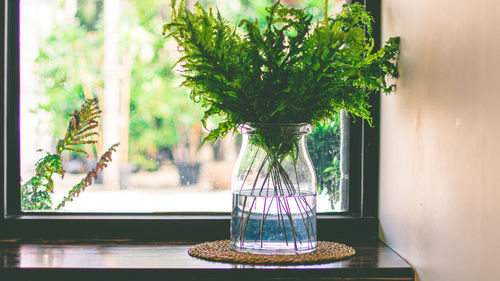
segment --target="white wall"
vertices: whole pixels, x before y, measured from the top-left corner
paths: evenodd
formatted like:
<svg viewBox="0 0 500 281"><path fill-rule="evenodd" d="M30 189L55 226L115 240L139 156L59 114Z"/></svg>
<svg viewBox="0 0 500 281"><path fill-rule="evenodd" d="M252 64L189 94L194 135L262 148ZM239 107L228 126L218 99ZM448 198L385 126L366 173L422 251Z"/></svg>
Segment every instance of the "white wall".
<svg viewBox="0 0 500 281"><path fill-rule="evenodd" d="M480 0L476 1L436 0L409 1L405 0L382 0L383 38L398 35L402 38L402 50L400 64L400 76L395 94L382 98L381 130L380 197L379 213L381 225L381 237L416 269L418 280L431 281L443 281L478 280L491 281L500 280L500 1Z"/></svg>

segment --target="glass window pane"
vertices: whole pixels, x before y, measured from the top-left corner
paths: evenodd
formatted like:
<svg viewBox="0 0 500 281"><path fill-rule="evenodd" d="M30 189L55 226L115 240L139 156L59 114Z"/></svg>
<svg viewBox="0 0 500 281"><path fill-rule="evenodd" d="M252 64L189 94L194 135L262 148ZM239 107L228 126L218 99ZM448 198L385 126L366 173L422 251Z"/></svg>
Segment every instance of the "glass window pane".
<svg viewBox="0 0 500 281"><path fill-rule="evenodd" d="M174 41L163 39L162 26L169 18L170 2L162 0L21 0L21 173L23 188L23 210L59 210L69 212L229 212L231 208L230 185L232 166L237 156L241 139L239 135L229 136L219 143L210 143L198 149L200 143L207 130L201 126L202 108L189 99L189 90L179 86L183 79L177 72L181 66L171 67L181 55ZM340 143L347 141L338 116L330 122L318 127L309 137L308 144L318 175L318 212L346 211L347 190L340 191L341 163L348 160L348 153L341 154ZM51 178L36 177L36 163L40 169L54 166L58 140L65 136L70 116L89 98L97 98L102 112L99 121L99 135L91 137L96 143L75 146L75 150L61 153L64 172L64 178L55 170ZM242 0L238 1L206 0L201 2L204 7L218 7L224 16L234 21L247 17L264 19L265 7L273 2L266 0ZM115 143L119 143L117 151L111 154L112 161L87 188L80 184L99 162L99 157ZM310 13L321 18L323 1L290 0L281 2L300 7L309 6ZM340 9L342 1L331 1L329 13L333 14ZM68 195L74 199L60 205Z"/></svg>

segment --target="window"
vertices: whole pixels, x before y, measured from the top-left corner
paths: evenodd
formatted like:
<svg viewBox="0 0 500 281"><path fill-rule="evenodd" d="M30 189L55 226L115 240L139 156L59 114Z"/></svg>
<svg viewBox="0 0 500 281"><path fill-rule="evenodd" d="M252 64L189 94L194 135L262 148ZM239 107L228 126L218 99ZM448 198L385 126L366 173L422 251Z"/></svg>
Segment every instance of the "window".
<svg viewBox="0 0 500 281"><path fill-rule="evenodd" d="M147 206L143 208L121 208L131 203L126 203L121 194L129 193L129 198L139 200L137 193L130 194L130 185L145 186L149 189L153 189L155 182L177 178L179 182L172 185L181 185L179 176L166 176L177 168L170 166L168 171L163 171L163 178L154 180L153 176L158 174L143 172L148 169L147 165L157 165L165 159L150 157L151 153L143 159L137 159L134 165L142 165L139 170L146 176L142 178L126 172L138 168L127 166L122 167L122 178L124 173L130 182L106 187L106 185L98 186L96 192L108 193L112 196L101 199L87 199L93 204L104 202L100 207L93 210L82 203L70 210L72 215L49 212L40 213L26 212L20 208L20 193L19 186L21 175L24 180L30 177L29 173L25 173L24 167L32 166L39 156L31 154L30 150L25 150L30 140L37 140L36 144L30 148L33 153L36 148L51 150L51 142L63 133L66 125L59 127L65 115L79 105L71 97L67 103L61 100L67 96L62 95L62 86L64 93L74 91L80 96L101 91L97 82L86 76L94 76L96 71L91 68L97 63L85 61L100 56L90 51L100 51L99 47L92 50L92 40L99 40L100 14L104 13L103 2L98 0L92 1L35 1L21 0L20 4L16 1L6 1L5 9L3 15L7 15L6 37L2 36L6 41L5 71L4 76L5 88L3 103L6 113L2 123L3 144L2 149L5 164L3 170L4 188L3 213L4 221L13 225L25 225L30 227L39 222L60 225L62 219L70 232L77 233L76 229L80 229L80 236L84 233L91 233L93 228L100 226L103 234L115 232L119 232L120 227L127 228L127 221L131 227L144 226L143 230L153 227L151 222L162 224L158 228L168 233L173 222L179 230L179 234L188 232L194 221L199 227L217 224L226 225L229 216L224 213L225 208L211 210L190 208L156 209ZM337 209L325 208L329 212L319 219L330 225L333 219L331 211L355 217L366 217L375 215L376 205L376 188L368 188L365 183L376 178L377 172L375 168L363 169L365 163L376 163L377 146L376 141L376 129L366 128L363 123L358 121L347 126L350 132L349 183L350 181L348 208L337 207ZM56 80L57 60L49 56L51 52L59 50L47 42L47 38L60 48L71 48L75 51L82 47L78 44L90 44L87 49L90 53L70 58L71 67L78 63L79 69L88 68L85 72L78 72L78 78L83 81L81 85L60 84ZM151 39L141 22L142 18L134 18L135 15L128 14L135 9L127 9L127 5L144 3L144 1L128 1L126 5L119 6L120 12L125 14L128 19L133 19L124 27L125 31L130 31L129 37L135 38L132 43L137 44ZM141 101L132 101L133 97L131 87L140 85L141 89L158 93L158 89L165 85L151 77L129 84L129 102L131 109L128 118L129 122L141 122L133 119L133 115L139 111L138 107L142 107ZM120 41L115 41L115 46L129 52L135 52L133 59L151 60L155 53L155 49L151 50L148 46L139 46L127 48L120 46ZM42 10L47 13L60 13L50 17L43 16L47 21L42 23L34 21L31 26L35 26L46 35L30 34L29 20L33 20ZM121 71L122 79L132 79L131 62L121 61L119 65L115 65L115 69ZM157 145L153 149L153 155L166 158L173 157L175 153L171 150L162 151L162 147ZM142 134L145 139L149 138L165 140L166 136L161 132L156 136L151 136L143 125L145 132L135 131L130 136L136 137ZM43 109L42 104L52 109L58 107L59 111L38 111L39 116L30 119L31 109ZM157 124L168 121L168 116L161 116L161 120L153 115L153 124L164 130L170 127ZM188 185L184 187L174 187L175 191L182 194L183 188L191 191L196 188L203 188L203 184L197 185ZM41 137L48 134L33 135L32 133L45 126L47 131L53 131L55 136ZM124 143L130 143L129 150L145 147L140 140L131 140ZM76 24L85 25L85 35L80 34L81 30L62 30ZM159 207L162 200L157 194L157 190L153 190L151 196L142 200L149 202L156 197ZM220 144L233 148L226 150L225 154L234 154L237 140L235 136L232 144ZM34 120L45 120L44 118L56 120L53 124L57 124L58 128L49 126L49 122L37 124ZM37 96L35 92L42 89L47 94L47 88L53 97ZM118 158L136 157L140 158L140 154L123 153ZM58 45L62 38L76 44L72 46ZM85 40L72 40L71 36L90 36ZM38 69L32 72L33 60L38 60ZM134 76L140 71L149 72L154 67L144 69L134 70ZM148 23L159 27L165 20ZM206 154L212 155L221 147L215 147ZM109 209L101 206L109 206L112 200L123 204L114 204ZM190 132L198 130L190 125L185 127ZM84 202L85 197L78 198L73 202ZM91 229L83 230L88 222L92 225ZM131 233L141 233L140 228L128 232ZM24 83L30 80L37 80L41 83ZM194 118L199 112L190 115L185 119ZM231 5L224 5L227 10L235 7ZM216 236L223 233L213 231L212 235ZM69 230L71 224L78 226L72 230ZM92 191L84 191L84 195L92 194ZM161 67L160 71L167 66L162 62ZM151 8L145 5L139 8L146 9ZM177 107L192 106L180 101L185 104ZM122 33L118 28L113 32ZM216 191L212 193L224 193L224 191ZM178 237L186 239L190 235ZM186 110L196 111L195 107ZM191 140L200 138L186 137ZM48 3L48 7L39 5ZM119 212L128 212L128 216ZM177 111L172 115L179 116ZM147 183L136 183L142 180ZM161 214L150 214L156 211ZM182 231L183 224L187 229ZM192 206L200 206L199 202ZM230 205L229 196L226 200ZM28 91L34 95L28 96ZM159 130L148 129L152 132ZM168 44L167 40L161 44ZM201 193L206 197L208 193ZM143 212L133 214L129 212ZM158 161L149 161L153 158ZM121 171L118 167L118 176ZM80 164L77 160L75 166ZM117 191L105 190L107 188ZM71 217L71 222L66 219ZM264 3L267 1L255 1ZM179 197L175 201L180 202ZM225 231L223 237L227 236ZM187 157L191 157L189 152ZM77 179L83 175L78 175ZM98 212L93 214L88 212Z"/></svg>

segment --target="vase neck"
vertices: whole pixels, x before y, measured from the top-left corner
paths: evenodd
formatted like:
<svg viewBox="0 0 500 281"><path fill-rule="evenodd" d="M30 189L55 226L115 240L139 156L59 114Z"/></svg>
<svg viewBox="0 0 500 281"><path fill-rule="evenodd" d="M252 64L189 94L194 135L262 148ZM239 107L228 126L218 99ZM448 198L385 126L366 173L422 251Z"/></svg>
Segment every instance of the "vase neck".
<svg viewBox="0 0 500 281"><path fill-rule="evenodd" d="M272 135L276 136L281 135L285 136L298 135L305 135L309 134L312 130L312 125L305 123L246 123L239 126L241 134L254 135Z"/></svg>

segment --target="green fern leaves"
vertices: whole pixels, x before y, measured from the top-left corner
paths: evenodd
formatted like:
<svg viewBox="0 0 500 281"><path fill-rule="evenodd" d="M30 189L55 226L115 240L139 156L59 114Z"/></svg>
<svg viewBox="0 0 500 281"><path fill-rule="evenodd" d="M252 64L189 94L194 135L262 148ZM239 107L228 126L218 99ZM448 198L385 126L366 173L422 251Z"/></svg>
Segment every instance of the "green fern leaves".
<svg viewBox="0 0 500 281"><path fill-rule="evenodd" d="M52 177L55 173L63 177L65 173L63 168L62 155L63 151L72 151L83 154L88 158L88 153L80 147L83 145L93 144L98 141L92 138L98 135L97 130L99 126L98 120L101 113L97 98L86 100L78 111L76 110L71 114L69 124L64 138L57 141L56 154L48 154L36 163L36 174L29 180L25 183L21 185L21 194L22 198L21 203L22 210L52 210L52 200L51 195L54 191L54 183ZM64 199L57 205L56 209L60 209L64 207L65 203L71 201L79 195L86 187L90 186L97 177L99 172L103 170L111 160L111 154L115 151L118 144L114 144L102 155L95 168L90 171L82 181L72 188Z"/></svg>
<svg viewBox="0 0 500 281"><path fill-rule="evenodd" d="M190 87L192 100L202 104L206 110L202 122L212 116L221 116L223 120L216 129L212 130L205 140L217 139L236 129L238 125L246 122L261 123L306 123L315 124L332 116L344 109L352 115L361 117L370 121L369 96L374 91L390 92L395 85L388 85L385 80L386 75L397 77L396 59L400 45L397 38L391 38L381 50L373 53L374 43L371 34L373 18L360 4L345 5L341 13L335 17L327 18L321 22L314 22L304 9L289 8L279 2L267 8L266 28L260 29L257 21L243 20L237 26L224 20L218 11L204 10L198 3L191 12L183 0L178 7L173 0L173 13L171 21L163 26L163 34L176 40L185 55L177 62L183 66L184 86Z"/></svg>

